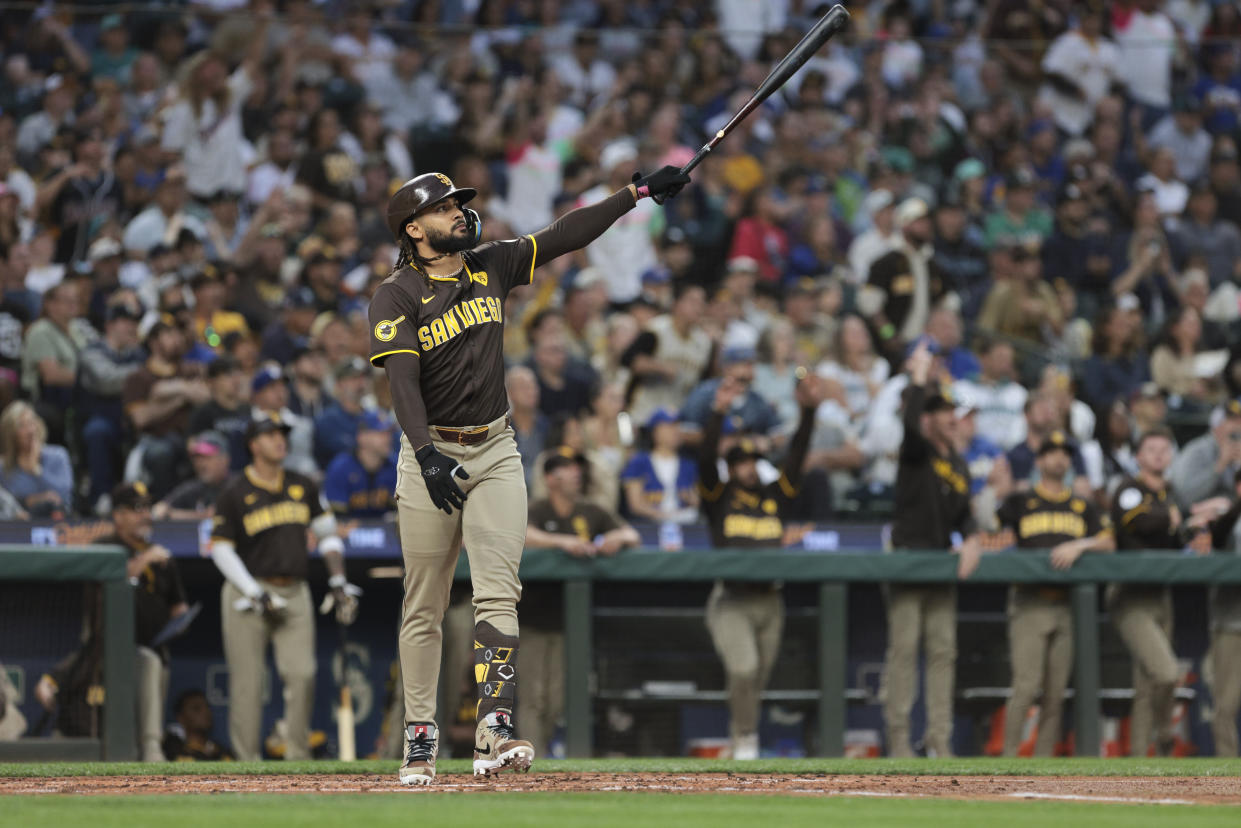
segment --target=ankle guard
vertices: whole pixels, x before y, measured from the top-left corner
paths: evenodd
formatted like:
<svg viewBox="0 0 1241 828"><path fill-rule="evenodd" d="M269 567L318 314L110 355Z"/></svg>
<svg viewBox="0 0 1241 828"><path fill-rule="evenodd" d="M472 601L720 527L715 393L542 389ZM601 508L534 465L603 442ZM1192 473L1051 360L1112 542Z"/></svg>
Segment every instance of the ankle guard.
<svg viewBox="0 0 1241 828"><path fill-rule="evenodd" d="M513 710L516 693L518 636L503 635L488 622L480 622L476 625L474 642L475 672L479 699L476 714L479 719L498 709Z"/></svg>

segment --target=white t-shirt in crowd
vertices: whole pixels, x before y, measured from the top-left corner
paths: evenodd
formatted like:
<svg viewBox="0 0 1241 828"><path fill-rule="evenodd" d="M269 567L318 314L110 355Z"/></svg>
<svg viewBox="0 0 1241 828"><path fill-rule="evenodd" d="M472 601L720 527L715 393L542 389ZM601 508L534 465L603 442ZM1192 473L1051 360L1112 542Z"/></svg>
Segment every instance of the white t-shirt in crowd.
<svg viewBox="0 0 1241 828"><path fill-rule="evenodd" d="M1130 16L1128 25L1115 34L1121 53L1120 76L1125 79L1130 95L1138 102L1152 107L1167 108L1171 103L1171 66L1176 46L1176 32L1171 20L1160 11L1150 14L1135 9Z"/></svg>
<svg viewBox="0 0 1241 828"><path fill-rule="evenodd" d="M208 196L220 189L241 193L247 189L245 140L239 111L254 86L243 66L235 71L228 80L229 100L225 111L219 112L214 100L205 100L196 119L190 101L181 99L165 113L162 141L162 149L181 153L190 193L199 197Z"/></svg>
<svg viewBox="0 0 1241 828"><path fill-rule="evenodd" d="M1081 35L1079 31L1073 30L1063 34L1054 41L1044 58L1042 66L1045 72L1055 73L1074 80L1085 94L1085 99L1064 94L1048 83L1040 89L1040 100L1049 106L1056 124L1071 135L1081 135L1092 121L1096 105L1107 93L1117 74L1120 64L1120 51L1110 40L1102 38L1091 41Z"/></svg>

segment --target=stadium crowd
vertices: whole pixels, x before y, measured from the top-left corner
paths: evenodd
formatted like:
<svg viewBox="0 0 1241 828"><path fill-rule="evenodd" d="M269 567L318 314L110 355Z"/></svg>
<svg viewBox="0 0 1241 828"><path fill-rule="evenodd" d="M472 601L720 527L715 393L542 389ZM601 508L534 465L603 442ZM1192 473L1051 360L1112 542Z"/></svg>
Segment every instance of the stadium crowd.
<svg viewBox="0 0 1241 828"><path fill-rule="evenodd" d="M673 524L699 520L698 470L685 454L701 442L723 382L730 386L724 441L751 440L768 484L798 424L797 374L803 367L823 379L795 519L890 510L899 466L908 357L921 342L933 356L928 378L955 407L955 449L965 457L981 522L1007 493L1037 481L1036 457L1053 431L1070 435L1072 492L1107 510L1117 481L1137 473L1138 438L1169 423L1180 449L1168 475L1184 511L1214 495L1232 496L1241 456L1241 307L1241 12L1234 2L854 1L850 27L730 135L663 209L645 200L586 250L553 262L507 300L508 393L532 500L546 497L546 461L565 450L585 456L590 500L627 518ZM0 400L0 514L8 518L110 515L116 484L141 480L156 496L157 517L207 517L221 483L247 463L246 431L254 415L275 413L290 427L288 467L319 481L341 517L384 517L390 507L397 440L385 378L367 362L367 301L397 257L384 217L389 194L416 173L438 170L477 192L485 240L528 233L627 184L634 171L687 162L828 5L810 0L519 0L336 2L222 0L73 14L52 4L0 10Z"/></svg>

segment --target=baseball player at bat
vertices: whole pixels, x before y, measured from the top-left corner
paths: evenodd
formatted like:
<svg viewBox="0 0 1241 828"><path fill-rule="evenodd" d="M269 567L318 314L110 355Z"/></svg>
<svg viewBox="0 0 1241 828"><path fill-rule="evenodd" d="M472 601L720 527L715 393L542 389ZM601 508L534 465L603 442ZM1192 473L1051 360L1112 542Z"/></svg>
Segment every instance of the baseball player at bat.
<svg viewBox="0 0 1241 828"><path fill-rule="evenodd" d="M597 202L570 212L545 229L517 239L480 244L481 220L466 204L477 194L472 188L457 188L446 175L431 172L408 181L389 200L386 220L400 247L399 260L370 303L371 361L386 371L402 436L395 493L405 573L399 644L404 695L406 748L398 779L405 784L430 784L434 779L439 734L434 723L441 648L441 625L461 544L468 550L473 591L475 673L478 691L474 773L486 776L506 770L528 770L535 756L531 744L516 737L513 710L518 680L518 570L526 533L527 497L523 471L507 409L502 348L505 298L512 288L532 283L534 268L590 243L645 197L671 198L690 180L688 175L669 165Z"/></svg>

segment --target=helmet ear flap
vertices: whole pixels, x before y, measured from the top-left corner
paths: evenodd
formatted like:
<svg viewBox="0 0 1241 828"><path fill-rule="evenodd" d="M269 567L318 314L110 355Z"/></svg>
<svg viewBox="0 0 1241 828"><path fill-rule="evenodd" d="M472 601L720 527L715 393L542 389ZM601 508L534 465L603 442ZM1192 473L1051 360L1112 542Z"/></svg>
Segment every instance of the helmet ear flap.
<svg viewBox="0 0 1241 828"><path fill-rule="evenodd" d="M471 245L477 245L481 240L483 222L479 214L471 208L466 207L462 208L467 230L470 239Z"/></svg>

